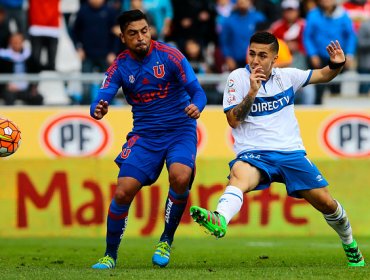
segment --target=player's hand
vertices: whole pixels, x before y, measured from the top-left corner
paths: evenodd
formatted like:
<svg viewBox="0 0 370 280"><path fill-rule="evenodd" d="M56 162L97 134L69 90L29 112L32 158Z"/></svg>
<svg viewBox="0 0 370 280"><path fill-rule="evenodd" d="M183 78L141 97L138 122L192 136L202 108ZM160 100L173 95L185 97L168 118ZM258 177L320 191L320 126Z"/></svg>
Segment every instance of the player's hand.
<svg viewBox="0 0 370 280"><path fill-rule="evenodd" d="M341 47L339 42L336 40L335 42L331 41L331 42L326 48L327 51L330 57L330 60L334 63L341 63L345 61L345 55Z"/></svg>
<svg viewBox="0 0 370 280"><path fill-rule="evenodd" d="M101 100L100 100L98 104L96 106L94 112L94 117L99 120L103 118L108 112L108 107L109 105L107 101Z"/></svg>
<svg viewBox="0 0 370 280"><path fill-rule="evenodd" d="M252 92L256 95L258 91L261 86L262 82L266 80L266 76L262 68L262 66L257 66L253 69L252 69L250 77L250 88Z"/></svg>
<svg viewBox="0 0 370 280"><path fill-rule="evenodd" d="M185 111L188 116L194 119L198 119L200 116L200 112L197 106L193 104L191 104L185 108Z"/></svg>

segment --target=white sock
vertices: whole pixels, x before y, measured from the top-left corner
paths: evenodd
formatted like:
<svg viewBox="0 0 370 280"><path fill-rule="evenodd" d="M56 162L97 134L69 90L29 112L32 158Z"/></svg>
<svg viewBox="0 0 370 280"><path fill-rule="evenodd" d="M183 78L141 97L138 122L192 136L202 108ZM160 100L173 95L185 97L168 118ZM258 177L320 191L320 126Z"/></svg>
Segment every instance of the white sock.
<svg viewBox="0 0 370 280"><path fill-rule="evenodd" d="M227 186L224 193L220 198L218 202L217 210L216 211L220 214L224 216L226 220L227 225L232 218L232 217L237 214L240 210L243 203L243 192L238 188L234 186Z"/></svg>
<svg viewBox="0 0 370 280"><path fill-rule="evenodd" d="M345 211L341 204L337 201L338 206L336 210L333 214L324 215L324 217L326 221L338 234L340 238L343 242L345 244L349 244L353 242L352 229Z"/></svg>

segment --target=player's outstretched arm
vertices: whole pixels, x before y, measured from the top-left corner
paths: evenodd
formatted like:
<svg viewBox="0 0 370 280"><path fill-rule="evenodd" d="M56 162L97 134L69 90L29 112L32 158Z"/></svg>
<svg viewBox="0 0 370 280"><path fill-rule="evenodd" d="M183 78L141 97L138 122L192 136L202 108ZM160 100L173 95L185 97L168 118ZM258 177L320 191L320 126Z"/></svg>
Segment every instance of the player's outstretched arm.
<svg viewBox="0 0 370 280"><path fill-rule="evenodd" d="M98 120L102 119L108 112L108 108L109 106L108 101L100 100L96 105L92 115L92 117Z"/></svg>
<svg viewBox="0 0 370 280"><path fill-rule="evenodd" d="M341 71L346 61L345 55L338 41L332 42L326 47L326 49L330 57L329 65L324 67L320 69L313 70L311 78L309 83L311 84L324 83L328 82L335 78Z"/></svg>

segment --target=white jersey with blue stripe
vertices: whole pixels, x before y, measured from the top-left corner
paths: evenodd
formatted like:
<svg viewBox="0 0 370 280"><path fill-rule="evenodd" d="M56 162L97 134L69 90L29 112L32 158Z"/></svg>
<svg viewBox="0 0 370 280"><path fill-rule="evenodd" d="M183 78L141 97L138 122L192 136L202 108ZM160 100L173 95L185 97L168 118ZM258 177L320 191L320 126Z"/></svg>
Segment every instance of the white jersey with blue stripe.
<svg viewBox="0 0 370 280"><path fill-rule="evenodd" d="M232 130L232 134L234 138L234 150L237 155L246 151L259 150L290 151L305 150L301 136L298 124L294 111L294 101L295 93L302 87L308 84L313 70L301 70L294 68L273 68L270 78L265 82L263 82L258 92L250 112L245 119L240 125ZM250 88L250 69L247 64L246 68L239 68L230 73L224 90L223 105L225 113L240 103L248 93Z"/></svg>

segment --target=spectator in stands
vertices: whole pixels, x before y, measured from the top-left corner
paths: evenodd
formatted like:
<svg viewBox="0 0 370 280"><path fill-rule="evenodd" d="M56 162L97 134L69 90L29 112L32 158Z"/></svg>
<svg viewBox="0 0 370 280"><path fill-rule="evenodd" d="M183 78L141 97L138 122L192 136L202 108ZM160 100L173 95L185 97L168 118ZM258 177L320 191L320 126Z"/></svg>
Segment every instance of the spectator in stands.
<svg viewBox="0 0 370 280"><path fill-rule="evenodd" d="M19 32L23 34L26 34L27 30L26 10L24 8L24 0L0 0L0 7L1 5L5 9L7 14L10 21L14 21L14 30L11 31L13 32Z"/></svg>
<svg viewBox="0 0 370 280"><path fill-rule="evenodd" d="M363 74L370 74L370 19L369 19L361 23L361 25L358 34L358 46L357 61L358 73ZM360 82L360 86L359 91L360 95L366 95L369 93L370 87L370 82L368 81L366 82Z"/></svg>
<svg viewBox="0 0 370 280"><path fill-rule="evenodd" d="M190 38L195 38L201 45L204 51L210 43L215 41L217 37L216 34L215 19L216 15L215 6L209 0L190 0L186 1L180 0L173 0L174 15L172 35L170 39L176 42L176 44L180 50L184 51L185 41Z"/></svg>
<svg viewBox="0 0 370 280"><path fill-rule="evenodd" d="M302 18L306 18L308 12L317 7L317 0L301 0L300 2L301 10L300 8Z"/></svg>
<svg viewBox="0 0 370 280"><path fill-rule="evenodd" d="M8 44L11 33L10 31L9 20L7 16L7 14L5 10L1 5L0 8L0 48L6 48Z"/></svg>
<svg viewBox="0 0 370 280"><path fill-rule="evenodd" d="M222 27L226 18L228 18L233 10L234 6L234 3L230 0L216 0L216 8L215 6L216 14L216 19L215 17L216 25L216 32L217 38L215 46L214 55L214 70L216 73L220 73L224 72L225 59L222 53L219 40L222 31ZM222 92L223 94L223 89Z"/></svg>
<svg viewBox="0 0 370 280"><path fill-rule="evenodd" d="M29 65L29 59L31 55L31 48L25 43L23 34L19 33L14 33L10 36L8 49L0 49L0 73L12 73L20 75L26 73ZM4 100L6 105L14 105L17 99L21 100L28 105L42 105L43 101L43 97L37 91L37 87L34 85L29 85L29 83L25 81L10 81L10 82L0 87L1 96Z"/></svg>
<svg viewBox="0 0 370 280"><path fill-rule="evenodd" d="M344 9L348 12L350 18L352 19L356 33L359 30L361 23L365 21L370 19L370 2L367 0L346 0L342 5Z"/></svg>
<svg viewBox="0 0 370 280"><path fill-rule="evenodd" d="M230 0L216 0L216 28L217 34L220 34L222 29L222 26L225 19L228 18L233 10L234 6L234 3Z"/></svg>
<svg viewBox="0 0 370 280"><path fill-rule="evenodd" d="M72 29L76 14L78 11L80 7L80 1L74 0L61 0L61 3L60 8L63 15L63 17L67 32L70 37L72 36Z"/></svg>
<svg viewBox="0 0 370 280"><path fill-rule="evenodd" d="M43 70L55 70L57 49L60 32L60 21L59 0L29 0L29 32L32 49L31 57L32 61L32 71L37 73ZM41 54L44 49L47 53L47 60L44 64Z"/></svg>
<svg viewBox="0 0 370 280"><path fill-rule="evenodd" d="M199 75L205 74L211 72L211 67L207 62L205 56L205 51L202 47L199 41L193 38L186 39L183 55L184 54L191 66L195 73ZM202 86L206 94L207 98L207 104L215 104L220 105L222 101L222 96L217 90L214 85L204 84Z"/></svg>
<svg viewBox="0 0 370 280"><path fill-rule="evenodd" d="M170 0L143 0L143 5L148 14L150 14L154 21L154 25L156 28L158 40L165 41L170 34L171 29L170 29L173 18L173 9L172 4Z"/></svg>
<svg viewBox="0 0 370 280"><path fill-rule="evenodd" d="M256 30L257 24L266 21L266 17L260 12L255 10L251 0L238 0L236 3L235 9L227 19L225 19L222 29L220 40L222 52L225 58L226 66L229 71L245 66L246 54L250 38Z"/></svg>
<svg viewBox="0 0 370 280"><path fill-rule="evenodd" d="M81 6L77 14L75 22L72 31L72 38L79 56L82 62L82 73L100 72L104 72L114 60L116 56L116 48L118 39L114 32L114 28L116 24L116 11L105 3L105 0L87 0L86 3ZM95 85L85 84L83 86L83 95L81 101L74 101L77 102L81 102L81 104L90 104L94 94Z"/></svg>
<svg viewBox="0 0 370 280"><path fill-rule="evenodd" d="M280 0L253 0L253 4L257 10L264 14L266 17L266 21L270 24L282 17L281 16L281 13Z"/></svg>
<svg viewBox="0 0 370 280"><path fill-rule="evenodd" d="M195 39L189 38L185 43L184 54L185 56L188 60L193 69L196 74L202 74L209 73L210 71L209 67L206 62L200 43Z"/></svg>
<svg viewBox="0 0 370 280"><path fill-rule="evenodd" d="M282 10L282 18L274 22L269 31L276 36L278 40L283 40L287 45L292 55L292 62L290 66L301 69L307 69L308 65L303 42L303 33L305 25L305 20L300 15L300 2L297 0L283 0L281 4ZM300 89L300 94L295 96L299 98L295 104L313 104L315 97L315 85L309 85ZM280 48L279 50L279 58L280 56Z"/></svg>
<svg viewBox="0 0 370 280"><path fill-rule="evenodd" d="M303 43L303 32L305 24L305 20L300 17L300 5L298 0L284 0L281 5L282 7L282 18L276 21L272 24L270 28L270 32L275 35L278 39L282 39L287 43L290 50L293 56L294 67L302 69L307 69L307 64L305 60L305 51Z"/></svg>
<svg viewBox="0 0 370 280"><path fill-rule="evenodd" d="M309 58L310 68L317 69L322 67L328 63L329 57L326 51L326 46L332 41L338 40L340 43L346 55L346 60L345 69L351 69L355 66L353 61L356 49L356 34L354 30L352 21L349 17L347 12L339 5L336 4L336 0L318 0L317 7L311 10L308 14L306 20L306 26L303 38L306 51ZM316 85L315 104L322 104L324 91L327 86L327 84ZM329 84L329 88L332 94L340 94L340 84Z"/></svg>

